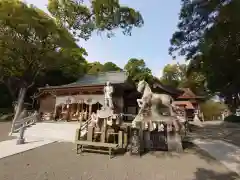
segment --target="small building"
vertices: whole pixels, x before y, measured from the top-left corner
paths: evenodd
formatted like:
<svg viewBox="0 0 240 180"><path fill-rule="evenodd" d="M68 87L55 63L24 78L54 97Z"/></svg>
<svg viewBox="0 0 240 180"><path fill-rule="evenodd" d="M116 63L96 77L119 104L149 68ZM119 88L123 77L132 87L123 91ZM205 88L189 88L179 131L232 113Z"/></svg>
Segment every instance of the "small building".
<svg viewBox="0 0 240 180"><path fill-rule="evenodd" d="M197 113L198 115L202 114L200 112L200 107L199 102L200 102L205 99L204 98L203 96L198 96L193 93L190 88L184 88L180 89L181 91L182 89L183 93L175 99L174 105L179 106L177 107L184 108L186 111L186 115L190 120L193 119L194 115L194 113Z"/></svg>

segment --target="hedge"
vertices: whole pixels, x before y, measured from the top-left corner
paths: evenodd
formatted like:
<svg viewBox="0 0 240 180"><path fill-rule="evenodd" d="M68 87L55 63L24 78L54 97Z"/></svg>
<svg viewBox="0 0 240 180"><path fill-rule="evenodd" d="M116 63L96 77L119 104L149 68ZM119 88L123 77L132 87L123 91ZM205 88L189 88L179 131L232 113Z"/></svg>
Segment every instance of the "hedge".
<svg viewBox="0 0 240 180"><path fill-rule="evenodd" d="M229 116L224 119L224 121L229 122L240 123L240 116L232 115Z"/></svg>

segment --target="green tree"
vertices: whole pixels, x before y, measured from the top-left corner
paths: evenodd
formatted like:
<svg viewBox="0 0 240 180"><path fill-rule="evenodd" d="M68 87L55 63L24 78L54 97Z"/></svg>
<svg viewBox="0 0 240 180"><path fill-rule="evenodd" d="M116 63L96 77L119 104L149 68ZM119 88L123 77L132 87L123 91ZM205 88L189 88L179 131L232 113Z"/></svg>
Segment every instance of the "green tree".
<svg viewBox="0 0 240 180"><path fill-rule="evenodd" d="M133 58L128 61L129 62L125 65L124 69L128 72L129 78L130 79L135 82L137 82L141 80L151 81L153 76L151 71L146 65L143 59L137 59Z"/></svg>
<svg viewBox="0 0 240 180"><path fill-rule="evenodd" d="M65 59L62 55L62 48L77 48L74 38L63 28L56 25L54 20L45 13L38 9L32 6L28 6L22 2L16 0L12 1L2 0L0 6L0 53L1 57L0 62L0 79L9 89L12 95L14 95L14 87L19 93L19 101L13 122L17 119L19 114L20 114L27 90L33 86L37 78L48 70L64 64ZM78 66L81 66L80 62Z"/></svg>
<svg viewBox="0 0 240 180"><path fill-rule="evenodd" d="M78 48L72 36L64 29L57 26L54 21L46 14L38 9L31 6L29 7L25 4L19 1L12 1L2 0L0 7L0 15L1 19L0 24L0 53L2 57L0 61L1 81L5 83L7 86L12 83L27 88L33 84L38 75L50 68L55 66L61 54L57 49L61 48L61 46Z"/></svg>
<svg viewBox="0 0 240 180"><path fill-rule="evenodd" d="M55 86L59 85L66 84L76 81L80 76L84 75L87 71L87 67L88 63L87 62L83 56L87 54L84 48L74 48L72 49L60 49L59 52L59 61L57 61L55 66L52 66L47 69L44 73L40 74L35 83L37 87L45 86L47 84L51 86Z"/></svg>
<svg viewBox="0 0 240 180"><path fill-rule="evenodd" d="M174 34L171 43L170 53L175 52L180 52L180 55L186 55L190 62L189 71L194 72L201 72L206 77L207 87L212 93L218 93L225 98L231 109L234 111L239 104L239 87L240 83L238 69L240 68L239 61L240 56L239 49L240 30L239 27L240 19L238 15L239 13L240 3L238 0L208 1L191 1L183 0L180 16L180 21L178 26L179 30Z"/></svg>
<svg viewBox="0 0 240 180"><path fill-rule="evenodd" d="M120 68L115 64L111 62L107 62L103 64L99 63L101 62L95 61L97 62L88 63L87 73L90 74L97 74L101 72L117 71L119 71L122 69Z"/></svg>
<svg viewBox="0 0 240 180"><path fill-rule="evenodd" d="M101 72L103 72L103 66L100 62L96 61L97 62L93 62L88 64L87 73L90 74L97 74Z"/></svg>
<svg viewBox="0 0 240 180"><path fill-rule="evenodd" d="M180 86L182 86L180 85L186 81L186 65L184 64L168 64L164 67L163 72L163 74L161 78L160 79L163 84L168 85L169 85L176 88Z"/></svg>
<svg viewBox="0 0 240 180"><path fill-rule="evenodd" d="M164 67L162 77L160 77L160 80L163 84L173 86L171 87L180 88L189 88L195 93L199 95L206 95L206 89L204 85L205 80L205 76L199 72L194 72L188 73L188 66L185 64L169 64Z"/></svg>
<svg viewBox="0 0 240 180"><path fill-rule="evenodd" d="M209 100L205 102L200 104L200 108L204 115L204 118L208 120L221 116L222 112L226 109L227 109L227 107L224 103L218 102L216 102L212 100Z"/></svg>
<svg viewBox="0 0 240 180"><path fill-rule="evenodd" d="M56 62L58 63L57 67L58 71L60 69L62 72L68 76L72 76L73 77L78 78L83 75L87 72L87 67L88 63L85 58L86 57L83 57L88 55L85 49L83 48L61 48L59 52L59 57L60 55L59 61Z"/></svg>
<svg viewBox="0 0 240 180"><path fill-rule="evenodd" d="M169 53L175 56L175 52L180 53L177 55L186 56L187 60L191 59L200 52L200 47L201 41L208 30L211 29L212 25L218 22L219 14L222 9L230 4L234 4L236 9L232 9L237 13L238 6L239 2L238 0L220 0L222 1L216 0L217 1L199 0L192 1L186 0L181 0L181 8L179 16L178 30L174 33L170 41L172 46L169 49Z"/></svg>
<svg viewBox="0 0 240 180"><path fill-rule="evenodd" d="M61 25L65 27L72 32L76 37L80 38L87 39L91 36L92 32L97 31L97 33L106 32L108 37L110 37L114 34L113 30L117 29L121 29L125 35L131 35L132 27L141 27L143 24L143 19L140 13L129 7L120 5L118 0L95 0L88 2L90 1L68 0L48 0L48 9L49 11L57 21Z"/></svg>
<svg viewBox="0 0 240 180"><path fill-rule="evenodd" d="M14 123L21 111L24 99L27 89L31 88L36 80L40 75L48 70L60 65L64 66L67 59L65 55L69 53L67 49L78 48L73 37L67 30L70 30L77 37L86 39L89 38L93 30L106 31L111 34L114 29L119 28L123 29L124 33L130 34L133 27L140 27L143 23L141 15L137 12L130 8L122 7L115 1L92 1L92 6L89 8L78 1L65 1L49 0L48 8L54 18L49 17L46 13L32 6L27 5L21 1L16 0L10 1L6 0L2 0L0 4L0 56L1 54L0 69L1 81L5 83L10 80L20 89L19 94L19 103L13 121ZM79 62L79 68L75 66L75 61L73 68L79 69L83 65ZM74 54L72 50L70 54ZM73 61L77 60L74 57Z"/></svg>

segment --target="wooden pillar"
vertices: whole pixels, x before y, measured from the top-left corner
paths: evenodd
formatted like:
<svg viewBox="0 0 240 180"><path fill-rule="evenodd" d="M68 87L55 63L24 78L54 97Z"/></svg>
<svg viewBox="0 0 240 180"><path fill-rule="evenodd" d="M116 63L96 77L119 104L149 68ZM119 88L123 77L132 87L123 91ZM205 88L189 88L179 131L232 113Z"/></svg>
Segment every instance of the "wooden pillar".
<svg viewBox="0 0 240 180"><path fill-rule="evenodd" d="M92 141L93 135L93 127L89 126L91 127L88 127L87 140L88 141Z"/></svg>
<svg viewBox="0 0 240 180"><path fill-rule="evenodd" d="M62 108L61 112L63 112L64 106L63 102L62 104Z"/></svg>
<svg viewBox="0 0 240 180"><path fill-rule="evenodd" d="M77 106L77 113L79 116L80 109L80 105L78 101Z"/></svg>
<svg viewBox="0 0 240 180"><path fill-rule="evenodd" d="M70 104L69 109L69 120L72 121L73 113L73 104Z"/></svg>
<svg viewBox="0 0 240 180"><path fill-rule="evenodd" d="M123 138L123 131L119 131L118 134L118 144L120 148L123 148L123 143L124 145Z"/></svg>
<svg viewBox="0 0 240 180"><path fill-rule="evenodd" d="M55 103L55 105L53 115L54 121L56 119L56 115L57 107Z"/></svg>
<svg viewBox="0 0 240 180"><path fill-rule="evenodd" d="M104 122L101 135L101 142L104 143L105 143L106 136L107 126L107 118L104 118Z"/></svg>
<svg viewBox="0 0 240 180"><path fill-rule="evenodd" d="M91 115L92 111L92 104L89 104L89 114L88 119Z"/></svg>

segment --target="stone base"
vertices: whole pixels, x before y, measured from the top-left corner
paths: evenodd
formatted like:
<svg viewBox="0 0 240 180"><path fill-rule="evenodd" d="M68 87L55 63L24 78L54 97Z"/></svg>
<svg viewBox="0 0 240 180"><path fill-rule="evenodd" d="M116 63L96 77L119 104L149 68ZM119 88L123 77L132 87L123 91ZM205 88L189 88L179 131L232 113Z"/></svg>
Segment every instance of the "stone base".
<svg viewBox="0 0 240 180"><path fill-rule="evenodd" d="M180 135L178 133L174 133L174 134L169 133L167 137L168 151L172 151L180 153L183 152L182 140Z"/></svg>
<svg viewBox="0 0 240 180"><path fill-rule="evenodd" d="M25 143L25 139L24 138L22 139L17 139L17 144L16 142L17 145L24 144Z"/></svg>

